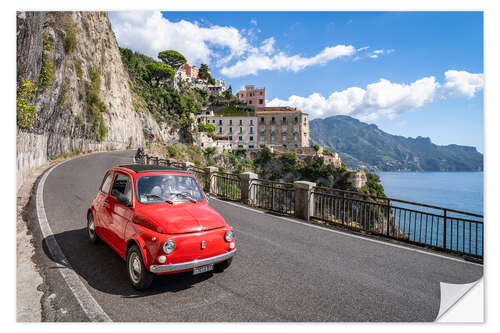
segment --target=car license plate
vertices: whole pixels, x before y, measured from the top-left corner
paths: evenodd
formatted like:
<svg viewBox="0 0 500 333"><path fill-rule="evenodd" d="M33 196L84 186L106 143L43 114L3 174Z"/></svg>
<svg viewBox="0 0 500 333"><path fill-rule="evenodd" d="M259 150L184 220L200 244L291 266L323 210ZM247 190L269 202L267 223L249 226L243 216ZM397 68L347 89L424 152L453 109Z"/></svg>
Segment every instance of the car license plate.
<svg viewBox="0 0 500 333"><path fill-rule="evenodd" d="M213 264L203 266L195 267L193 271L193 275L195 275L203 273L210 271L212 271L214 266Z"/></svg>

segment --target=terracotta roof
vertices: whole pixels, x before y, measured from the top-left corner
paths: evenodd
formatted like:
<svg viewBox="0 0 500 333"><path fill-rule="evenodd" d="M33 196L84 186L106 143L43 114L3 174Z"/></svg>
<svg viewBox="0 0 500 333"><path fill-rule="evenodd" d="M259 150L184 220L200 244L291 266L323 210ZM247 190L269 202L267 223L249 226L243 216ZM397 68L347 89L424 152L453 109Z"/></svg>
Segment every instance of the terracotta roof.
<svg viewBox="0 0 500 333"><path fill-rule="evenodd" d="M275 114L288 114L303 113L299 110L283 110L271 111L265 110L267 111L256 111L256 115Z"/></svg>

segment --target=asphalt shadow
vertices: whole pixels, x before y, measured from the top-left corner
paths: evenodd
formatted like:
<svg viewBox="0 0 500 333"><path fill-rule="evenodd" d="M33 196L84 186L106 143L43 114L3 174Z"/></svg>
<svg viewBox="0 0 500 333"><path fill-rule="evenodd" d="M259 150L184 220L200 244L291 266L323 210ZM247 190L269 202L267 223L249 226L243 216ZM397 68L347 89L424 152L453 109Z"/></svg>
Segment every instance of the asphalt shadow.
<svg viewBox="0 0 500 333"><path fill-rule="evenodd" d="M192 272L155 276L152 284L147 291L139 291L133 288L128 279L125 261L105 243L101 240L96 245L89 242L86 228L83 228L64 232L53 235L74 271L88 283L93 288L102 292L114 295L118 295L124 298L136 298L165 293L176 293L191 288L196 284L211 278L214 274L210 272L192 276ZM47 257L61 265L67 266L65 263L55 259L51 254L47 246L47 238L42 240L42 248ZM50 269L61 269L57 266L47 267Z"/></svg>

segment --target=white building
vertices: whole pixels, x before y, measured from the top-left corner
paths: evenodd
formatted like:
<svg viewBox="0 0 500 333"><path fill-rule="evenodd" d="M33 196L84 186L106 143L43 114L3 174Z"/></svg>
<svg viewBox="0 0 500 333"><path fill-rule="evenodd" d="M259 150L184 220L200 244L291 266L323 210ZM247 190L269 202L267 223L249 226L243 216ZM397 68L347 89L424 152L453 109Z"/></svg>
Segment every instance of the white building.
<svg viewBox="0 0 500 333"><path fill-rule="evenodd" d="M253 149L258 148L257 120L257 116L233 116L211 115L203 115L201 118L203 122L214 125L216 137L222 140L227 139L233 149L238 148L242 148Z"/></svg>

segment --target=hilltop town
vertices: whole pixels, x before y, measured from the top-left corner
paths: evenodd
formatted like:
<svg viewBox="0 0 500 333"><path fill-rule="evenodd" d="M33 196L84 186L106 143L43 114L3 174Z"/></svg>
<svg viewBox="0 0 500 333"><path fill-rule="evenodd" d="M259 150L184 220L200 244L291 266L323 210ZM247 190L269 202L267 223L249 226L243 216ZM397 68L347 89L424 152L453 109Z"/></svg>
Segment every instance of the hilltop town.
<svg viewBox="0 0 500 333"><path fill-rule="evenodd" d="M341 161L339 155L328 151L324 155L322 147L311 147L310 142L309 118L308 114L289 106L266 107L266 87L257 88L253 85L247 85L235 94L237 98L230 106L207 107L196 114L198 130L210 132L211 136L201 136L198 143L204 148L216 148L218 152L235 149L257 150L264 147L275 153L295 152L300 158L309 158L313 156L323 157L326 164L332 164L337 168L341 166ZM203 63L199 69L194 65L185 63L176 74L176 80L216 96L221 96L225 93L232 94L232 89L227 90L223 79L212 78L210 69Z"/></svg>

